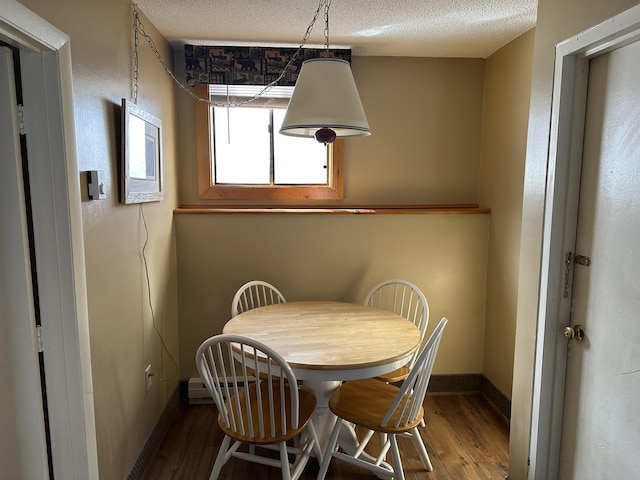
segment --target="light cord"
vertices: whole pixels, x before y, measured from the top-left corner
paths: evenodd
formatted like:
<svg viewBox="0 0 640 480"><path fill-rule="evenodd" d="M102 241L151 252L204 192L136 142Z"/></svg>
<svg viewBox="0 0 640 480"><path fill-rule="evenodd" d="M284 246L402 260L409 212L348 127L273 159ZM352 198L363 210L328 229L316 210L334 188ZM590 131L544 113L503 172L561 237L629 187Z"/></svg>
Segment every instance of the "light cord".
<svg viewBox="0 0 640 480"><path fill-rule="evenodd" d="M163 337L156 324L155 317L151 295L150 277L148 268L148 264L146 256L146 250L149 239L149 233L142 203L139 204L139 209L143 222L145 233L145 238L142 249L142 255L145 272L145 276L147 288L147 299L151 314L152 322L153 327L160 340L163 349L173 364L174 372L171 376L165 378L161 374L156 376L162 381L168 381L174 378L178 373L178 367L165 342Z"/></svg>

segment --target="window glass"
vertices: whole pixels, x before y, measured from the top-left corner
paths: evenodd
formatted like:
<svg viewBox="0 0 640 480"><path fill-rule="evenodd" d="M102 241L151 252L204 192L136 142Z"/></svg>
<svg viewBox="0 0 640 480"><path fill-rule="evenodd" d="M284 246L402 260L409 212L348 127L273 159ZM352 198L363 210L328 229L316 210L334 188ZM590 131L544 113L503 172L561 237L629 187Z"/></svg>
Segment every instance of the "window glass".
<svg viewBox="0 0 640 480"><path fill-rule="evenodd" d="M278 133L286 112L284 109L273 109L274 137L274 184L328 184L328 158L327 147L314 139L286 136Z"/></svg>
<svg viewBox="0 0 640 480"><path fill-rule="evenodd" d="M236 107L213 107L213 149L214 175L213 180L215 184L256 185L326 185L328 181L328 155L327 146L312 139L280 135L279 130L286 112L285 108L240 106Z"/></svg>
<svg viewBox="0 0 640 480"><path fill-rule="evenodd" d="M214 177L214 183L221 184L270 184L270 156L271 142L269 128L270 109L245 107L230 108L214 107L214 156L215 160Z"/></svg>

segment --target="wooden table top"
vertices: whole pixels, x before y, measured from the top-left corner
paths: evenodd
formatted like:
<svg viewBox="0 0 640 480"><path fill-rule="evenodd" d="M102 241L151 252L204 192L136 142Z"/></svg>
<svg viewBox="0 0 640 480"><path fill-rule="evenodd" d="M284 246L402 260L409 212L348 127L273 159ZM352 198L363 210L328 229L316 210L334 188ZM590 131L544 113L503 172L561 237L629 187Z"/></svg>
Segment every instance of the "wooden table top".
<svg viewBox="0 0 640 480"><path fill-rule="evenodd" d="M345 371L387 367L387 372L396 368L393 364L401 364L418 348L421 338L419 329L403 317L387 311L352 303L307 301L309 302L290 302L256 308L238 315L227 322L223 329L223 333L240 334L254 339L276 349L295 370Z"/></svg>

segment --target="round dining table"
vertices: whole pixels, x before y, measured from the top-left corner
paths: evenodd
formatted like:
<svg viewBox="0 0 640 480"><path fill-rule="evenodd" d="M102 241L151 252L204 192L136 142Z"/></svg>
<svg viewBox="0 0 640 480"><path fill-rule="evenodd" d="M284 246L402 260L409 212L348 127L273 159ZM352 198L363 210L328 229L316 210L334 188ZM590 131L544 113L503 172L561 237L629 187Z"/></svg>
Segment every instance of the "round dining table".
<svg viewBox="0 0 640 480"><path fill-rule="evenodd" d="M411 356L420 345L421 337L419 329L404 317L388 311L353 303L320 301L296 301L259 307L240 314L229 320L223 328L223 333L243 335L259 341L276 350L289 364L305 389L313 391L317 399L317 404L313 419L322 449L326 447L335 418L328 406L329 397L343 381L373 377L390 372L409 362ZM351 425L344 424L339 437L339 446L351 454L357 447L357 438Z"/></svg>

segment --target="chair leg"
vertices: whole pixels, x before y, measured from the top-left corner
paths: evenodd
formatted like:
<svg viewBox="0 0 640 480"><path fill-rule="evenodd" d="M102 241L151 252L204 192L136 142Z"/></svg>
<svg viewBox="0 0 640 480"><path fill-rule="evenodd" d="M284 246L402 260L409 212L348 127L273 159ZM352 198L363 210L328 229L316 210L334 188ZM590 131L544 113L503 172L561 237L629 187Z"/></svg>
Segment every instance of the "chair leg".
<svg viewBox="0 0 640 480"><path fill-rule="evenodd" d="M293 438L293 447L298 450L302 450L301 446L306 443L305 440L305 434L304 430L301 434ZM297 453L299 454L295 454L295 457L293 463L294 465L297 464L301 456L301 453Z"/></svg>
<svg viewBox="0 0 640 480"><path fill-rule="evenodd" d="M320 469L316 480L324 480L326 476L333 453L336 448L336 446L341 426L342 419L338 418L337 417L329 440L325 451L323 457Z"/></svg>
<svg viewBox="0 0 640 480"><path fill-rule="evenodd" d="M382 432L380 434L380 444L384 446L387 441L388 436L386 433ZM386 460L386 454L383 459L385 462Z"/></svg>
<svg viewBox="0 0 640 480"><path fill-rule="evenodd" d="M419 432L417 427L411 430L411 435L415 443L421 457L426 467L426 470L430 472L433 468L425 446Z"/></svg>
<svg viewBox="0 0 640 480"><path fill-rule="evenodd" d="M315 427L312 421L313 420L309 420L308 427L307 425L308 434L313 442L314 442L313 451L316 456L316 459L319 465L321 465L323 461L323 453L319 441Z"/></svg>
<svg viewBox="0 0 640 480"><path fill-rule="evenodd" d="M210 475L209 480L217 480L219 476L222 467L227 461L226 455L228 450L231 439L229 436L225 435L223 440L221 444L212 470Z"/></svg>
<svg viewBox="0 0 640 480"><path fill-rule="evenodd" d="M396 434L390 434L389 437L394 465L394 472L397 480L405 480L401 459L397 442Z"/></svg>
<svg viewBox="0 0 640 480"><path fill-rule="evenodd" d="M279 442L280 452L280 456L282 475L282 480L291 480L291 468L289 463L287 445L286 447L286 442Z"/></svg>

